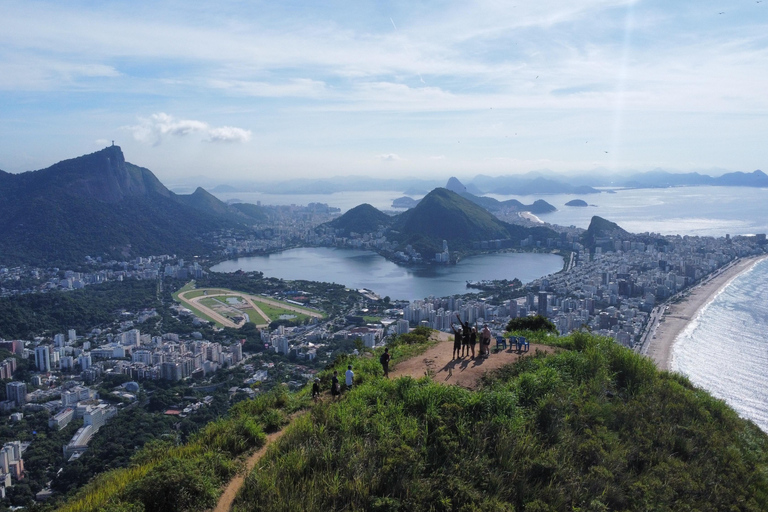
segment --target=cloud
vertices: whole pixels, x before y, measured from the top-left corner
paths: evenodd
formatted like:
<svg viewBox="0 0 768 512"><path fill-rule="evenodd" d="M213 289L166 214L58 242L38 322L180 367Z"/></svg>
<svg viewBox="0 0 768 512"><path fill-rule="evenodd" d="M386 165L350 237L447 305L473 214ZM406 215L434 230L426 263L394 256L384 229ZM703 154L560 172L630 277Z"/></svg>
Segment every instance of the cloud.
<svg viewBox="0 0 768 512"><path fill-rule="evenodd" d="M250 130L246 130L239 128L227 126L208 129L208 142L239 142L243 143L249 141L252 135Z"/></svg>
<svg viewBox="0 0 768 512"><path fill-rule="evenodd" d="M390 154L385 154L377 155L375 158L383 162L392 162L405 160L398 155L393 153L388 153Z"/></svg>
<svg viewBox="0 0 768 512"><path fill-rule="evenodd" d="M183 119L178 119L161 111L146 118L139 118L140 124L124 127L131 132L134 138L138 141L151 144L156 146L162 143L167 137L183 137L197 133L203 135L203 140L207 142L248 142L252 135L250 130L228 126L214 127L203 121Z"/></svg>

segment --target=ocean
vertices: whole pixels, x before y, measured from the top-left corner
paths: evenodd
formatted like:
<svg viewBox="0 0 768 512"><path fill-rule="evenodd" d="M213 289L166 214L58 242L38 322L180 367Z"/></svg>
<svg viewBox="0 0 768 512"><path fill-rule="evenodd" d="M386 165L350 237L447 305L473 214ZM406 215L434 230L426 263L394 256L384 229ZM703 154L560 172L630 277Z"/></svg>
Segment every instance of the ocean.
<svg viewBox="0 0 768 512"><path fill-rule="evenodd" d="M753 265L749 270L736 277L699 311L696 317L677 338L672 350L671 370L684 374L694 383L726 402L742 416L753 421L764 431L768 432L768 340L768 258Z"/></svg>

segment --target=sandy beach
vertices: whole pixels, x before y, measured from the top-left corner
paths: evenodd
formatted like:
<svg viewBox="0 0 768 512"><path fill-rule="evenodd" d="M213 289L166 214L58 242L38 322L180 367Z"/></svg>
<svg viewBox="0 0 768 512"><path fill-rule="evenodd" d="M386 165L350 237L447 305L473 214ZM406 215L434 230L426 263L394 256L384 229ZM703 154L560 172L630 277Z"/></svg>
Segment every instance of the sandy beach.
<svg viewBox="0 0 768 512"><path fill-rule="evenodd" d="M647 343L644 343L640 352L652 358L660 370L670 370L672 347L676 338L696 316L700 310L714 298L716 294L736 277L753 266L757 262L767 257L765 255L739 259L725 267L700 284L684 292L681 301L665 303L670 308L664 312L664 305L655 308L651 317Z"/></svg>

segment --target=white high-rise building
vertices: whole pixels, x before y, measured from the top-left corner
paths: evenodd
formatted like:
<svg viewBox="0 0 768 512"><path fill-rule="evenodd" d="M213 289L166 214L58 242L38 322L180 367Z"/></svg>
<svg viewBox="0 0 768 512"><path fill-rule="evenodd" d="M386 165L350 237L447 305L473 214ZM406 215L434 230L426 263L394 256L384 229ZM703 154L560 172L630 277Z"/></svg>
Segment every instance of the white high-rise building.
<svg viewBox="0 0 768 512"><path fill-rule="evenodd" d="M35 364L38 371L45 372L49 372L51 369L51 361L49 349L50 348L46 345L42 346L35 347Z"/></svg>
<svg viewBox="0 0 768 512"><path fill-rule="evenodd" d="M69 329L68 332L68 341L71 342L75 342L77 338L75 329Z"/></svg>

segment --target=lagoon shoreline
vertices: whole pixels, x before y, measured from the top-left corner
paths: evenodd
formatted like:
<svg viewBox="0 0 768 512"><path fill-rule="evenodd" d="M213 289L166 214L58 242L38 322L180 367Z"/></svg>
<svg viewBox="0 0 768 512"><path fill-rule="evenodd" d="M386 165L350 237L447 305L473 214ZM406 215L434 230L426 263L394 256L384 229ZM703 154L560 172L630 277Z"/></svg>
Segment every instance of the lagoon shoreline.
<svg viewBox="0 0 768 512"><path fill-rule="evenodd" d="M660 370L671 371L672 353L673 346L679 334L696 318L700 311L716 297L732 280L750 269L768 256L761 255L736 260L725 267L707 277L704 281L685 291L681 300L674 302L666 302L660 306L661 316L648 321L654 322L648 335L649 339L641 352L651 358ZM667 305L669 310L663 311Z"/></svg>

